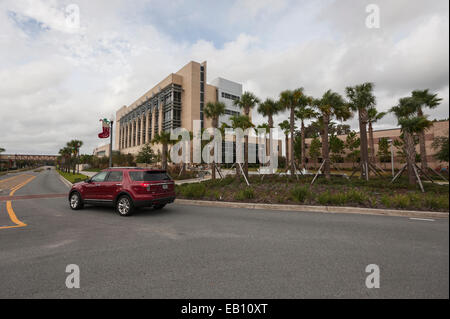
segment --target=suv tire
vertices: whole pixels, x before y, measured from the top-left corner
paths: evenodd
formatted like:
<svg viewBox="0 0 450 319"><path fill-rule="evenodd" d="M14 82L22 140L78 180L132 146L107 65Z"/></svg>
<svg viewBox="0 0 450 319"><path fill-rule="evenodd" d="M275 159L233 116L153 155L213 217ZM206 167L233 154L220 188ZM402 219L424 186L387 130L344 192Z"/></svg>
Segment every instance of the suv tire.
<svg viewBox="0 0 450 319"><path fill-rule="evenodd" d="M116 202L116 209L117 213L121 216L130 216L132 213L134 209L133 201L132 201L130 197L126 195L121 195Z"/></svg>
<svg viewBox="0 0 450 319"><path fill-rule="evenodd" d="M78 210L83 208L83 202L81 197L79 193L77 192L73 192L70 196L69 201L69 205L72 210Z"/></svg>

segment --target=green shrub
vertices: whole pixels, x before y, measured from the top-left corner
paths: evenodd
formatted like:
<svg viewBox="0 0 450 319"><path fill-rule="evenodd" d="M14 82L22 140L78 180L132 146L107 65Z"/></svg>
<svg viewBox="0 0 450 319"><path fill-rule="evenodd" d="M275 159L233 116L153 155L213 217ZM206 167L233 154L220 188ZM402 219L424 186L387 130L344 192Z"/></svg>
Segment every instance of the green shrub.
<svg viewBox="0 0 450 319"><path fill-rule="evenodd" d="M368 201L368 196L364 193L355 189L352 189L346 193L345 196L345 202L349 202L354 203L363 204Z"/></svg>
<svg viewBox="0 0 450 319"><path fill-rule="evenodd" d="M343 193L335 193L333 194L329 191L322 193L318 195L317 199L320 204L325 205L341 205L345 204L346 200L346 195Z"/></svg>
<svg viewBox="0 0 450 319"><path fill-rule="evenodd" d="M237 194L236 192L235 199L238 200L253 199L254 197L254 192L252 188L248 187L244 189L239 191Z"/></svg>
<svg viewBox="0 0 450 319"><path fill-rule="evenodd" d="M384 206L389 208L392 207L392 201L391 197L387 195L383 195L381 198L381 202Z"/></svg>
<svg viewBox="0 0 450 319"><path fill-rule="evenodd" d="M188 198L202 198L205 194L206 188L204 184L196 183L183 185L180 189L182 195Z"/></svg>
<svg viewBox="0 0 450 319"><path fill-rule="evenodd" d="M405 209L410 207L411 205L411 201L409 195L398 194L391 197L392 205L393 207Z"/></svg>
<svg viewBox="0 0 450 319"><path fill-rule="evenodd" d="M291 192L292 198L296 201L302 203L304 203L306 199L310 197L311 194L309 188L306 186L297 186L293 188Z"/></svg>
<svg viewBox="0 0 450 319"><path fill-rule="evenodd" d="M427 195L425 198L425 206L428 208L435 210L444 210L448 211L449 209L449 200L448 196Z"/></svg>

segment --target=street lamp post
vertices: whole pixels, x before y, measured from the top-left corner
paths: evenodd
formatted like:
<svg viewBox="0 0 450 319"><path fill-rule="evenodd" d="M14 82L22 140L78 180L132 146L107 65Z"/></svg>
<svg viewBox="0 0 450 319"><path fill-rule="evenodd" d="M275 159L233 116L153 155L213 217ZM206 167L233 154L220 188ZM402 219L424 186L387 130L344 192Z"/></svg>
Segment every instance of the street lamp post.
<svg viewBox="0 0 450 319"><path fill-rule="evenodd" d="M112 167L112 155L113 157L112 151L113 135L113 125L114 121L111 120L110 123L110 137L109 154L109 167Z"/></svg>

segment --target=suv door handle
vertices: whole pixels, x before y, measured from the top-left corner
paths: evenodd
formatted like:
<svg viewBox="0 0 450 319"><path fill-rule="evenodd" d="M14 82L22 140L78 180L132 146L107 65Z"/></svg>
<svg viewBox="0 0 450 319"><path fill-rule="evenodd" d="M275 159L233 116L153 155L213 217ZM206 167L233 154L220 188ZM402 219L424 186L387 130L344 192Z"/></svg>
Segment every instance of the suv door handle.
<svg viewBox="0 0 450 319"><path fill-rule="evenodd" d="M118 183L120 184L114 184L117 186L122 186L122 184Z"/></svg>

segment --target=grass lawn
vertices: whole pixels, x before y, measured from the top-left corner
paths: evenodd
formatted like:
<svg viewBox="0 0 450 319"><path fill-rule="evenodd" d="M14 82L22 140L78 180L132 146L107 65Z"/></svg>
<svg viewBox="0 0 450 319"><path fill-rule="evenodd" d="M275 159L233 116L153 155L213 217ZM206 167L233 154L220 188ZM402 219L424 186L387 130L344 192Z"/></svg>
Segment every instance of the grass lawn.
<svg viewBox="0 0 450 319"><path fill-rule="evenodd" d="M70 182L73 183L79 182L84 180L88 178L88 176L81 174L75 174L63 172L59 170L57 170L58 173Z"/></svg>
<svg viewBox="0 0 450 319"><path fill-rule="evenodd" d="M401 178L393 184L390 184L390 178L373 178L368 183L358 178L347 179L334 177L328 182L324 177L320 177L313 186L309 186L313 177L300 177L298 182L295 178L283 176L272 176L266 175L262 182L260 176L250 176L250 182L251 186L247 186L243 179L239 180L234 176L229 176L222 180L218 179L215 181L211 180L200 183L176 185L177 198L222 201L285 204L296 204L334 206L349 206L358 207L434 211L449 212L449 186L427 183L423 185L427 193L421 193L419 187L409 186L406 177Z"/></svg>

